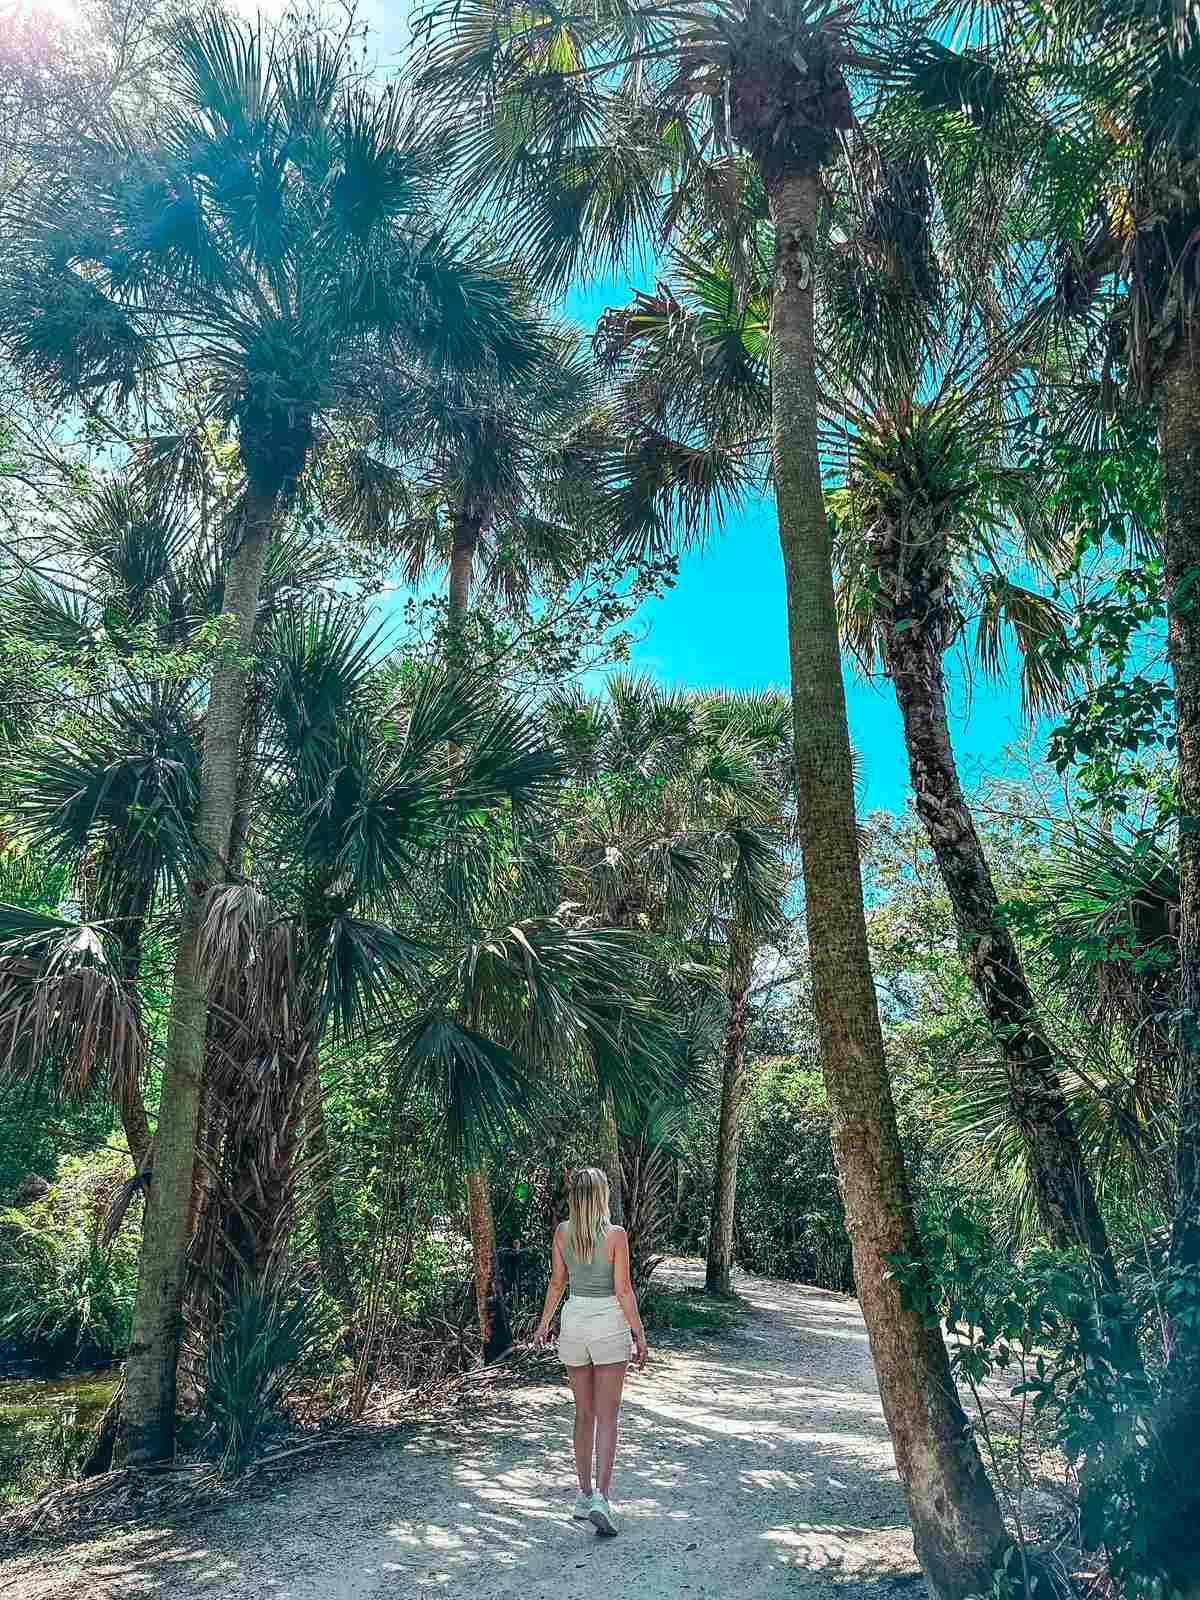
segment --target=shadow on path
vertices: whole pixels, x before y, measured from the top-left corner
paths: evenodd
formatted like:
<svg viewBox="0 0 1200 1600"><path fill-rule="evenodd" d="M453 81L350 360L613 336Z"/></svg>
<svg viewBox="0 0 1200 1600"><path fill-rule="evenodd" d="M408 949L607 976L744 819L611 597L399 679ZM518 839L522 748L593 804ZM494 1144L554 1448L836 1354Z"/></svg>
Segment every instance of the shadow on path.
<svg viewBox="0 0 1200 1600"><path fill-rule="evenodd" d="M138 1531L71 1552L1 1591L5 1600L58 1600L83 1592L115 1600L198 1600L365 1600L445 1595L483 1600L643 1600L763 1600L804 1590L879 1600L924 1600L857 1305L848 1298L742 1277L736 1286L755 1311L721 1340L696 1339L654 1356L645 1374L630 1374L614 1495L620 1538L599 1539L588 1525L572 1523L571 1403L556 1375L460 1425L434 1426L357 1462L346 1460L263 1499L228 1508L188 1529Z"/></svg>

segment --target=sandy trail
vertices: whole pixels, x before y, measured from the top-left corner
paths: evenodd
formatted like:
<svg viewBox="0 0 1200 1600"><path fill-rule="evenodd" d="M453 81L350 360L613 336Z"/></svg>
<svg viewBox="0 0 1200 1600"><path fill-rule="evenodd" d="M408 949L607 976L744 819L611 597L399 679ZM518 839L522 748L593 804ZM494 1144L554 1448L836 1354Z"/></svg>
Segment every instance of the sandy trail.
<svg viewBox="0 0 1200 1600"><path fill-rule="evenodd" d="M180 1528L141 1528L13 1563L0 1578L3 1600L59 1600L86 1595L108 1600L368 1600L381 1596L498 1600L699 1600L703 1597L757 1600L803 1592L912 1600L923 1594L857 1304L841 1295L738 1275L736 1287L755 1309L722 1339L691 1338L654 1353L645 1374L630 1373L612 1502L620 1518L620 1538L604 1539L569 1518L573 1493L570 1395L559 1381L516 1389L462 1425L440 1423L318 1468L266 1498L249 1498Z"/></svg>

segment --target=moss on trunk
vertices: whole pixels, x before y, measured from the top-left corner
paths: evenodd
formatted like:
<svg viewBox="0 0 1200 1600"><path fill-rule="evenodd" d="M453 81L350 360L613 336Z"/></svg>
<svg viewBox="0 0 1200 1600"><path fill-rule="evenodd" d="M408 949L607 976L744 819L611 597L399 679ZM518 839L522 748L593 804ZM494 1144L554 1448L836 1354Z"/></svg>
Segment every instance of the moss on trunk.
<svg viewBox="0 0 1200 1600"><path fill-rule="evenodd" d="M280 493L277 487L247 490L242 539L227 573L223 609L227 621L226 654L213 673L205 722L203 761L195 831L205 855L203 868L189 887L177 944L170 1019L151 1180L144 1219L138 1286L115 1456L119 1463L137 1464L171 1458L174 1448L176 1389L208 1006L208 987L199 963L201 929L208 890L223 879L237 798L240 748L247 678L244 660L251 647L266 555Z"/></svg>
<svg viewBox="0 0 1200 1600"><path fill-rule="evenodd" d="M1200 371L1187 341L1180 341L1158 380L1159 436L1163 491L1163 530L1168 612L1168 646L1174 681L1178 754L1179 830L1178 1114L1175 1170L1177 1194L1170 1250L1172 1274L1180 1284L1200 1275ZM1174 1496L1177 1515L1172 1518L1177 1545L1181 1526L1194 1533L1200 1513L1200 1480L1196 1473L1196 1442L1200 1435L1200 1324L1192 1317L1178 1317L1171 1327L1171 1355L1164 1383L1159 1423L1171 1483L1165 1486L1164 1499ZM1177 1582L1194 1584L1195 1576L1180 1564ZM1186 1563L1185 1549L1178 1547L1180 1562ZM1163 1533L1171 1543L1171 1527Z"/></svg>
<svg viewBox="0 0 1200 1600"><path fill-rule="evenodd" d="M814 995L837 1162L860 1300L921 1566L935 1600L954 1600L987 1590L1008 1543L998 1506L956 1395L941 1332L904 1301L889 1274L892 1258L919 1252L883 1045L867 942L853 790L853 777L833 586L830 533L824 507L817 443L817 395L814 353L813 274L818 178L816 169L766 172L776 251L771 313L772 459L787 590L798 809Z"/></svg>

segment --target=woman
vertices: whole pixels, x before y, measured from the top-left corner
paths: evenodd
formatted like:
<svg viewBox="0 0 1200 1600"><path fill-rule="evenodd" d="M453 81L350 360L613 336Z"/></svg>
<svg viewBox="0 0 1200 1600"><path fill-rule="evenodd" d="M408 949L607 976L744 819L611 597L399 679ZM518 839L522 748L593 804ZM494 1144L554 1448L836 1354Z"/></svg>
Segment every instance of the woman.
<svg viewBox="0 0 1200 1600"><path fill-rule="evenodd" d="M557 1351L566 1369L575 1400L574 1445L579 1491L573 1515L576 1520L590 1521L601 1533L612 1535L617 1531L608 1496L615 1457L619 1408L632 1342L639 1370L647 1360L646 1339L630 1277L628 1237L624 1229L609 1222L609 1178L597 1168L575 1170L569 1184L569 1219L556 1228L552 1242L552 1275L535 1341L539 1346L550 1343L550 1324L569 1281L571 1294L562 1316ZM595 1487L593 1491L593 1454L595 1458Z"/></svg>

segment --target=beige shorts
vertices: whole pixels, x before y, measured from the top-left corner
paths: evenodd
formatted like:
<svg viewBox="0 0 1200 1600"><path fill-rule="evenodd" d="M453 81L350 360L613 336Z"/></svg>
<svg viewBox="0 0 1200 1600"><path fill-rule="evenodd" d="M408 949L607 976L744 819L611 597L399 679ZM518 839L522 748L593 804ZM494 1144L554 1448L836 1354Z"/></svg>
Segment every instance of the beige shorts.
<svg viewBox="0 0 1200 1600"><path fill-rule="evenodd" d="M574 1296L569 1298L562 1312L557 1350L561 1361L568 1366L585 1366L589 1364L609 1364L630 1361L632 1351L631 1332L617 1296L592 1297Z"/></svg>

